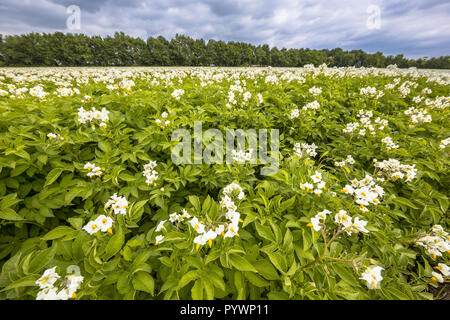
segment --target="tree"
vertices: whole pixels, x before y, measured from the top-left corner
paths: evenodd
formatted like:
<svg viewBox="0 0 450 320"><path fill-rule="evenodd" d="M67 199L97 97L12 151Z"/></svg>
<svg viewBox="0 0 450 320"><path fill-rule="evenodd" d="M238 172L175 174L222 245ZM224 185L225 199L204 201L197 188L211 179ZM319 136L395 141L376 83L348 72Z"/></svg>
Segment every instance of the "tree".
<svg viewBox="0 0 450 320"><path fill-rule="evenodd" d="M228 66L269 65L285 67L297 67L309 64L320 65L324 63L329 66L384 67L393 64L403 68L414 66L420 68L450 68L450 56L428 58L424 57L416 60L406 58L401 54L394 56L385 56L380 52L370 54L360 50L345 51L340 48L317 50L305 48L297 49L293 48L289 49L273 47L271 50L267 44L257 46L243 42L209 40L206 44L203 39L194 39L184 35L177 35L169 41L160 35L156 38L150 37L145 41L139 38L130 37L122 32L116 32L113 37L87 36L83 34L77 34L57 32L52 34L42 33L32 33L20 35L0 35L0 65L11 66L124 66L141 65L157 65L161 66L182 65L192 66L207 65Z"/></svg>
<svg viewBox="0 0 450 320"><path fill-rule="evenodd" d="M4 51L3 39L3 35L1 34L0 34L0 66L4 64L4 61L5 55L3 51Z"/></svg>

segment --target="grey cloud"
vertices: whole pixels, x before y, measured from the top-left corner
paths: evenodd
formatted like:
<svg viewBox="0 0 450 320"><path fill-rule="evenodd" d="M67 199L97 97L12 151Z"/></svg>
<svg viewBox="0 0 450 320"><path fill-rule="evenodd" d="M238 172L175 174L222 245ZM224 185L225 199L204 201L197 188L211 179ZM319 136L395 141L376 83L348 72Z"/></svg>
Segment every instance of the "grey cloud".
<svg viewBox="0 0 450 320"><path fill-rule="evenodd" d="M260 0L203 0L199 1L187 0L37 0L14 1L0 0L0 33L11 34L38 32L65 31L65 22L68 16L65 10L71 3L80 6L82 14L80 32L92 35L110 35L117 31L144 38L161 35L170 38L179 33L198 38L232 41L243 41L255 44L267 43L271 46L284 47L307 47L317 49L341 47L346 50L361 49L370 52L382 51L387 54L403 53L411 57L449 55L450 49L446 39L450 39L450 2L443 0L385 0L345 0L337 1L313 0ZM369 14L366 10L369 5L378 5L381 10L381 30L369 30L366 25Z"/></svg>

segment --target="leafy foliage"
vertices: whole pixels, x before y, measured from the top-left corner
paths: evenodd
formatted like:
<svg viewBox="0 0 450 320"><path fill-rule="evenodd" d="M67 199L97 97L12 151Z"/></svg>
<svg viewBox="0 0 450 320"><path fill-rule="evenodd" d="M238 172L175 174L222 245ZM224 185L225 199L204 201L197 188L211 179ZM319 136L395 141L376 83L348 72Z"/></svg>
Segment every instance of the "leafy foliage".
<svg viewBox="0 0 450 320"><path fill-rule="evenodd" d="M382 72L370 69L329 69L322 67L303 70L210 70L204 72L198 69L134 70L77 69L44 71L16 69L0 70L0 88L7 90L7 84L36 86L39 82L49 94L43 100L28 94L0 97L0 233L0 299L35 299L39 289L36 283L46 269L56 266L60 272L75 264L84 278L76 299L433 299L426 287L437 283L429 279L438 263L448 263L449 252L435 258L415 243L437 224L448 230L448 202L449 172L448 149L439 149L440 141L449 137L448 107L438 108L422 104L432 117L431 123L413 124L404 111L416 103L411 100L427 87L433 91L425 96L430 99L448 95L448 84L419 75L411 76L397 70ZM178 142L170 140L173 130L180 128L193 132L194 121L203 121L203 131L211 128L280 129L280 171L267 177L259 173L264 164L173 164L170 151ZM238 237L226 238L218 236L210 247L208 243L197 250L193 241L197 232L188 224L167 223L162 231L165 239L156 245L157 225L172 214L186 209L189 215L211 222L219 216L221 190L234 181L245 191L245 200L237 204L242 220ZM417 176L411 181L386 179L382 184L385 191L380 204L368 206L368 212L362 213L354 198L339 191L353 180L375 175L374 158L381 160L395 158L418 169ZM335 214L341 209L366 221L368 233L336 234L336 226L329 217L320 232L308 226L315 214L325 209ZM359 110L368 110L389 121L388 126L372 135L346 134L342 131L349 122L357 122ZM110 120L105 128L77 123L77 113L83 99L85 108L107 108ZM237 78L245 81L245 89L253 94L247 105L240 101L230 108L226 107L228 90ZM373 264L383 267L380 290L370 290L360 278L365 268ZM87 233L83 226L105 213L114 219L110 232ZM320 196L299 188L318 170L327 187ZM105 205L115 192L130 202L125 214L113 214ZM309 159L296 156L292 150L297 142L316 143L318 155ZM417 86L410 86L411 93L403 98L397 89L385 89L396 77L402 82L413 81ZM144 165L155 159L158 179L148 186L143 175ZM292 108L303 106L316 99L321 107L315 111L301 111L301 118L289 119ZM52 93L63 86L62 82L79 87L80 94L61 96ZM377 99L360 95L360 89L368 85L384 91L384 96ZM90 179L84 166L88 162L95 163L104 173ZM381 140L390 135L401 147L387 151ZM128 89L121 87L108 88L109 83L117 84L131 78L135 85ZM355 164L337 168L334 163L345 159L352 154ZM155 121L167 112L170 125L161 127ZM171 95L176 88L186 90L178 101ZM321 87L321 94L313 98L308 88ZM263 103L255 101L256 93L262 93ZM49 132L60 135L58 139L48 139ZM277 82L266 82L268 76L277 77Z"/></svg>

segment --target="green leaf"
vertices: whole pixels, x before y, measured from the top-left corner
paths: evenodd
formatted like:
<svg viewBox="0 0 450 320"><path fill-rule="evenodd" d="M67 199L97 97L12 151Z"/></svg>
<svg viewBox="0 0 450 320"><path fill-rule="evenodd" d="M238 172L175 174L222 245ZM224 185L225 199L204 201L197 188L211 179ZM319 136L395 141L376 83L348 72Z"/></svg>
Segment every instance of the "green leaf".
<svg viewBox="0 0 450 320"><path fill-rule="evenodd" d="M405 205L414 209L418 209L411 201L405 198L401 197L394 197L392 201L401 205Z"/></svg>
<svg viewBox="0 0 450 320"><path fill-rule="evenodd" d="M104 141L100 141L98 144L98 147L103 151L106 153L111 152L111 145L108 143Z"/></svg>
<svg viewBox="0 0 450 320"><path fill-rule="evenodd" d="M203 300L203 287L202 282L199 278L194 284L194 285L191 290L192 298L194 300Z"/></svg>
<svg viewBox="0 0 450 320"><path fill-rule="evenodd" d="M401 300L411 300L411 298L406 294L395 288L391 287L387 288L384 289L384 290L392 294L396 299Z"/></svg>
<svg viewBox="0 0 450 320"><path fill-rule="evenodd" d="M291 233L289 229L286 229L286 231L283 242L283 247L287 248L290 245L292 245L293 239L292 233Z"/></svg>
<svg viewBox="0 0 450 320"><path fill-rule="evenodd" d="M83 244L85 244L88 240L90 236L86 231L82 230L81 230L77 232L79 233L78 234L72 244L72 254L74 258L78 260L82 260L84 257Z"/></svg>
<svg viewBox="0 0 450 320"><path fill-rule="evenodd" d="M28 269L30 274L31 273L38 273L43 270L43 268L47 266L55 256L57 246L53 244L53 246L38 253L31 261Z"/></svg>
<svg viewBox="0 0 450 320"><path fill-rule="evenodd" d="M116 233L112 236L107 245L105 250L106 252L105 257L106 261L119 252L123 245L125 240L124 234L122 229L119 225L116 230Z"/></svg>
<svg viewBox="0 0 450 320"><path fill-rule="evenodd" d="M133 287L137 290L146 292L152 295L153 296L154 294L155 282L152 276L146 272L142 271L139 271L135 273L132 281Z"/></svg>
<svg viewBox="0 0 450 320"><path fill-rule="evenodd" d="M221 251L219 250L211 250L208 255L205 259L205 265L215 260L220 257Z"/></svg>
<svg viewBox="0 0 450 320"><path fill-rule="evenodd" d="M278 273L274 267L269 261L265 260L259 260L253 263L253 264L256 269L257 269L258 273L266 279L269 280L279 280L280 278L279 274Z"/></svg>
<svg viewBox="0 0 450 320"><path fill-rule="evenodd" d="M136 179L138 178L133 175L130 175L126 173L121 173L119 176L119 178L125 181L130 182L138 180Z"/></svg>
<svg viewBox="0 0 450 320"><path fill-rule="evenodd" d="M23 172L29 168L29 165L19 165L21 166L16 166L12 172L11 172L10 176L13 177L18 176L23 173Z"/></svg>
<svg viewBox="0 0 450 320"><path fill-rule="evenodd" d="M206 296L206 300L213 300L214 298L214 287L212 282L206 278L202 278L202 285L204 289Z"/></svg>
<svg viewBox="0 0 450 320"><path fill-rule="evenodd" d="M148 199L144 200L142 200L132 205L129 211L129 214L132 219L139 217L142 215L144 208L143 210L144 205L148 202Z"/></svg>
<svg viewBox="0 0 450 320"><path fill-rule="evenodd" d="M201 270L192 270L183 275L178 284L177 288L180 289L187 285L190 282L200 277L200 276L202 272Z"/></svg>
<svg viewBox="0 0 450 320"><path fill-rule="evenodd" d="M281 291L272 291L268 293L268 298L271 300L287 300L289 299L289 295L285 292Z"/></svg>
<svg viewBox="0 0 450 320"><path fill-rule="evenodd" d="M44 236L43 235L42 240L52 240L57 239L63 237L67 235L74 235L74 237L76 236L77 232L77 231L70 227L66 226L59 226L54 229L50 231ZM74 233L75 231L75 235Z"/></svg>
<svg viewBox="0 0 450 320"><path fill-rule="evenodd" d="M60 176L63 171L63 169L61 168L53 168L48 174L46 178L46 180L44 186L45 187L51 184Z"/></svg>
<svg viewBox="0 0 450 320"><path fill-rule="evenodd" d="M17 199L17 193L12 193L3 197L0 203L0 207L1 209L5 209L11 207L22 200L21 199Z"/></svg>
<svg viewBox="0 0 450 320"><path fill-rule="evenodd" d="M30 155L26 151L22 149L23 150L18 150L14 152L17 156L21 157L27 160L30 160Z"/></svg>
<svg viewBox="0 0 450 320"><path fill-rule="evenodd" d="M279 253L278 252L274 253L270 252L266 252L266 253L268 256L273 265L280 271L284 273L287 271L287 265L285 257L283 256Z"/></svg>
<svg viewBox="0 0 450 320"><path fill-rule="evenodd" d="M244 274L247 279L248 279L250 283L258 287L264 287L269 286L269 282L258 275L254 273L250 272L245 272Z"/></svg>
<svg viewBox="0 0 450 320"><path fill-rule="evenodd" d="M79 217L71 217L73 218L68 218L67 220L75 229L80 230L83 226L83 218Z"/></svg>
<svg viewBox="0 0 450 320"><path fill-rule="evenodd" d="M313 229L307 228L309 229L303 229L302 232L303 250L303 251L307 251L312 245L313 241L312 242L311 231Z"/></svg>
<svg viewBox="0 0 450 320"><path fill-rule="evenodd" d="M1 292L17 288L22 287L32 286L36 286L38 285L34 283L40 278L40 275L35 275L33 274L17 280L13 282L6 287L0 291Z"/></svg>
<svg viewBox="0 0 450 320"><path fill-rule="evenodd" d="M253 265L245 258L237 254L230 254L229 257L231 264L238 270L242 271L246 271L257 272L257 271Z"/></svg>
<svg viewBox="0 0 450 320"><path fill-rule="evenodd" d="M213 283L214 287L215 287L223 291L226 291L226 287L221 275L218 274L214 272L209 272L211 273L206 273L205 276Z"/></svg>
<svg viewBox="0 0 450 320"><path fill-rule="evenodd" d="M17 214L13 209L9 208L4 208L6 209L0 209L0 218L2 219L16 221L23 220L24 218Z"/></svg>
<svg viewBox="0 0 450 320"><path fill-rule="evenodd" d="M268 226L264 226L260 224L257 222L255 222L255 225L257 233L262 237L272 242L276 242L275 237L270 227Z"/></svg>
<svg viewBox="0 0 450 320"><path fill-rule="evenodd" d="M294 196L287 200L281 203L280 206L281 212L283 212L291 208L295 203L296 197L294 194Z"/></svg>
<svg viewBox="0 0 450 320"><path fill-rule="evenodd" d="M146 200L142 200L138 202L133 205L133 210L137 210L136 211L142 208L148 201L148 199L144 199Z"/></svg>
<svg viewBox="0 0 450 320"><path fill-rule="evenodd" d="M340 278L350 285L353 286L360 286L353 273L349 271L344 267L338 264L334 264L332 267L334 271L338 274Z"/></svg>
<svg viewBox="0 0 450 320"><path fill-rule="evenodd" d="M200 212L201 210L201 204L199 198L196 196L189 196L188 198L190 203L191 203L197 212Z"/></svg>

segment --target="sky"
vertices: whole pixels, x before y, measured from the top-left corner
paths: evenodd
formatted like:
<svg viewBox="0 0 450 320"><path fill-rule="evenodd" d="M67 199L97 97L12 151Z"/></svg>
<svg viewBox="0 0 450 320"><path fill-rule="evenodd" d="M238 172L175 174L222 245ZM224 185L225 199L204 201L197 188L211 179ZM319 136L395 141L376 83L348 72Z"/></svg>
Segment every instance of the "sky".
<svg viewBox="0 0 450 320"><path fill-rule="evenodd" d="M339 48L346 50L361 49L370 53L380 51L387 55L404 54L407 58L433 57L450 55L450 0L342 0L338 1L324 0L204 0L197 1L185 0L6 0L0 0L0 34L20 34L32 32L67 32L106 36L121 31L133 37L147 38L161 35L168 39L174 37L177 33L196 38L248 42L256 45L267 44L271 47L326 49Z"/></svg>

